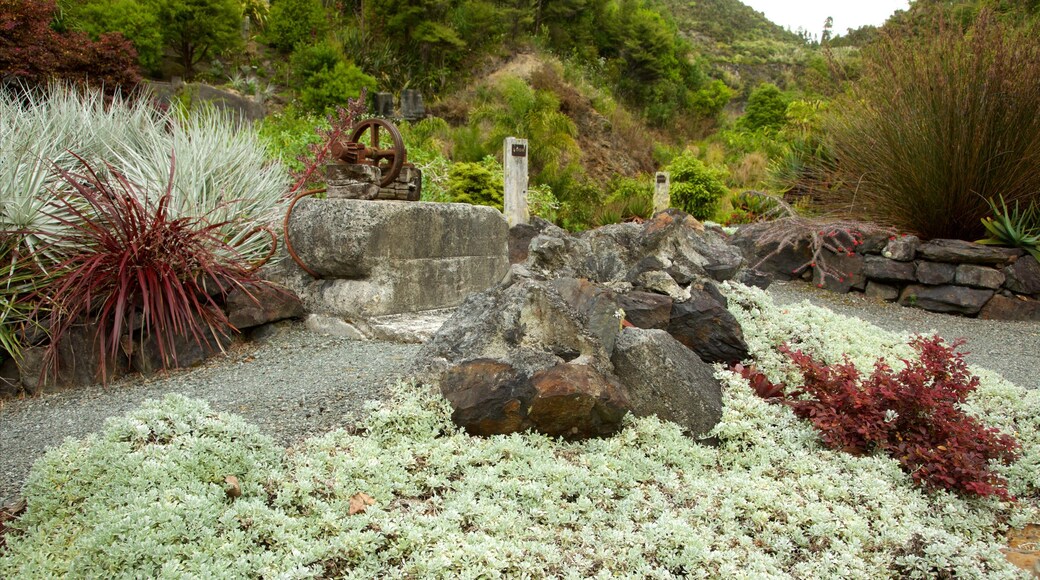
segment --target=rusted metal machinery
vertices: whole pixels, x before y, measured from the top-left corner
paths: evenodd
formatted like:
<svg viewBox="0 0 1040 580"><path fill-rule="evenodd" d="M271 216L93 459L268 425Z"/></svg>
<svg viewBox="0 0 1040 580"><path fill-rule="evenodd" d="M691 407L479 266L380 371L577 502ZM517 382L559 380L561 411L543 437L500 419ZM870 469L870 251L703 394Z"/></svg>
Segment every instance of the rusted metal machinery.
<svg viewBox="0 0 1040 580"><path fill-rule="evenodd" d="M348 166L357 165L376 167L381 173L377 189L391 187L401 175L402 169L406 167L413 168L407 161L407 155L402 137L396 125L378 117L358 122L352 129L348 140L341 140L331 143L329 151L331 155L337 162ZM316 278L321 277L305 264L296 253L289 238L289 221L295 204L304 197L333 190L332 186L305 191L298 194L289 203L283 223L284 243L289 254L307 273ZM389 136L392 146L388 148L381 148L381 131ZM411 199L418 200L418 190L415 190ZM367 189L363 182L358 184L363 189ZM373 199L367 196L362 199ZM342 168L349 172L349 168Z"/></svg>
<svg viewBox="0 0 1040 580"><path fill-rule="evenodd" d="M379 168L382 173L379 187L387 187L397 179L406 163L406 151L401 134L393 123L379 118L373 118L361 121L354 126L349 141L338 141L332 144L331 151L333 157L347 164L371 165ZM392 142L392 147L384 149L380 145L380 130L388 134ZM363 138L368 134L368 145L363 144Z"/></svg>

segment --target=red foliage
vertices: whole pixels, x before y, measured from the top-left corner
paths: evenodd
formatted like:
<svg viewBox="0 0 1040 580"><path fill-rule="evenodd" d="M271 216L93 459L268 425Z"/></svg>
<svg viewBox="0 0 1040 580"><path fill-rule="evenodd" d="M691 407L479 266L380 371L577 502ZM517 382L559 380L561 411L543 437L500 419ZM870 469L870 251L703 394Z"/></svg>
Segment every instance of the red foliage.
<svg viewBox="0 0 1040 580"><path fill-rule="evenodd" d="M349 99L347 108L337 107L335 112L328 115L329 128L317 127L316 132L321 138L319 142L308 146L308 152L298 158L304 168L301 172L294 172L293 176L296 180L288 192L290 196L312 181L312 175L319 167L323 167L328 162L332 144L338 141L348 133L360 115L366 111L366 89L362 88L360 95L355 99Z"/></svg>
<svg viewBox="0 0 1040 580"><path fill-rule="evenodd" d="M784 385L777 383L773 383L762 373L758 371L754 366L746 367L739 363L731 366L731 370L739 374L748 381L750 385L761 398L769 400L780 400L785 398Z"/></svg>
<svg viewBox="0 0 1040 580"><path fill-rule="evenodd" d="M142 79L137 64L137 54L131 42L118 33L104 34L96 43L83 33L71 32L60 34L50 27L58 8L55 0L0 0L0 76L12 76L31 83L43 82L56 78L101 85L113 91L117 86L132 87Z"/></svg>
<svg viewBox="0 0 1040 580"><path fill-rule="evenodd" d="M105 360L118 354L124 333L131 335L131 348L153 335L165 368L176 361L176 338L189 337L201 345L226 335L231 326L213 295L224 294L254 278L248 264L237 259L237 252L223 240L219 230L226 223L209 223L202 217L171 217L173 162L171 158L171 180L163 194L149 199L137 193L132 185L109 165L103 178L81 159L85 171L76 175L57 168L63 179L74 188L76 194L62 201L62 215L53 216L69 227L61 246L80 249L59 266L54 281L40 293L52 315L50 361L54 361L58 343L74 324L91 317L98 321L98 341L103 381L106 377Z"/></svg>
<svg viewBox="0 0 1040 580"><path fill-rule="evenodd" d="M773 384L753 369L734 369L750 381L760 395L769 398L779 397L800 417L811 421L828 447L859 454L881 451L896 459L918 484L979 495L1013 499L1007 492L1005 480L988 468L993 460L1006 464L1016 457L1019 445L1014 438L984 425L958 408L978 386L978 378L969 374L962 354L955 351L961 341L948 345L938 336L927 338L918 336L910 343L919 354L919 359L905 361L906 367L897 373L882 360L877 362L871 375L865 379L850 361L828 367L800 351L793 351L785 346L780 348L802 372L804 384L799 391L784 395L781 387Z"/></svg>

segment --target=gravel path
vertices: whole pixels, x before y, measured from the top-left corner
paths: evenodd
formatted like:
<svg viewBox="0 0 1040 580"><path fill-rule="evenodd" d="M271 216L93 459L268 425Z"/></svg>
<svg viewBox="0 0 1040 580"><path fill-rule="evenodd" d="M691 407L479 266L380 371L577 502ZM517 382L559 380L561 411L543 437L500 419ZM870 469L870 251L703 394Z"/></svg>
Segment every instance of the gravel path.
<svg viewBox="0 0 1040 580"><path fill-rule="evenodd" d="M161 398L169 392L206 400L214 409L239 414L284 446L344 425L344 416L360 410L366 400L383 398L387 387L406 371L420 346L379 342L362 342L310 333L300 324L293 324L263 342L240 343L230 350L227 357L216 357L197 368L173 372L169 376L144 379L137 375L112 383L106 388L97 385L29 399L0 401L0 505L17 495L32 463L50 446L58 445L67 437L81 437L101 429L106 418L122 415L140 406L144 400Z"/></svg>
<svg viewBox="0 0 1040 580"><path fill-rule="evenodd" d="M141 402L175 392L208 401L215 409L239 414L285 446L344 425L344 416L359 411L366 400L383 398L387 386L407 370L419 346L380 342L361 342L310 333L297 324L287 326L266 341L239 344L225 357L215 358L199 368L171 373L169 377L129 377L104 388L97 385L31 399L0 401L0 505L17 495L31 465L47 447L61 443L66 437L82 437L103 427L105 418L122 415L140 406ZM768 291L781 305L806 300L846 315L855 316L892 331L938 332L947 339L967 337L968 361L998 372L1013 382L1026 388L1040 388L1040 323L986 321L943 315L870 300L859 294L837 295L800 282L774 283Z"/></svg>
<svg viewBox="0 0 1040 580"><path fill-rule="evenodd" d="M946 339L966 338L967 342L963 349L970 353L965 357L968 362L997 372L1016 385L1032 389L1040 388L1040 323L983 320L930 312L871 299L860 293L839 294L819 289L805 282L774 282L767 291L780 305L809 300L813 305L823 306L843 315L854 316L887 330L899 332L905 331L930 334L936 332Z"/></svg>

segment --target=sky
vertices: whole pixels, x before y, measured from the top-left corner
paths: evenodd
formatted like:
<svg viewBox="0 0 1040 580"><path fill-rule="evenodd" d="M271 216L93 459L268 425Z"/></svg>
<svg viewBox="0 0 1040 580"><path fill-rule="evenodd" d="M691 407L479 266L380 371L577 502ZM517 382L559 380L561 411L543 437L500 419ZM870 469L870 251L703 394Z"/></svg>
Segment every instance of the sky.
<svg viewBox="0 0 1040 580"><path fill-rule="evenodd" d="M800 27L818 36L828 15L834 18L834 33L844 35L847 28L854 28L868 24L879 25L898 9L907 9L908 0L741 0L746 4L758 11L764 13L769 19L783 27L788 27L794 32Z"/></svg>

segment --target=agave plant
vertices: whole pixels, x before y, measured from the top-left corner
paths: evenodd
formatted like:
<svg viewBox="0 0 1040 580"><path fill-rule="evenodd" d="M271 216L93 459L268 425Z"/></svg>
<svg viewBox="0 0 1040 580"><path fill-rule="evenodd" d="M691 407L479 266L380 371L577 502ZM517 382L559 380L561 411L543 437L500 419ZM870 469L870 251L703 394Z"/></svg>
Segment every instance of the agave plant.
<svg viewBox="0 0 1040 580"><path fill-rule="evenodd" d="M211 293L226 293L252 279L252 268L221 232L233 225L226 221L210 221L211 215L226 216L219 206L205 215L176 215L175 164L171 157L164 191L143 191L109 164L102 173L80 158L81 168L76 174L58 167L56 171L74 193L57 201L62 211L74 219L56 213L51 216L63 224L62 240L79 249L58 265L54 279L36 294L42 306L51 309L51 343L47 358L53 364L59 343L74 325L90 319L97 323L102 380L106 379L105 361L119 354L122 336L129 333L131 348L153 336L164 368L177 361L176 341L184 336L200 344L217 343L232 327Z"/></svg>
<svg viewBox="0 0 1040 580"><path fill-rule="evenodd" d="M1001 245L1022 248L1029 253L1040 262L1040 209L1034 200L1023 210L1016 199L1013 207L1009 208L1001 194L999 198L999 205L992 199L987 199L992 215L981 220L990 237L977 241L977 243L991 245Z"/></svg>

